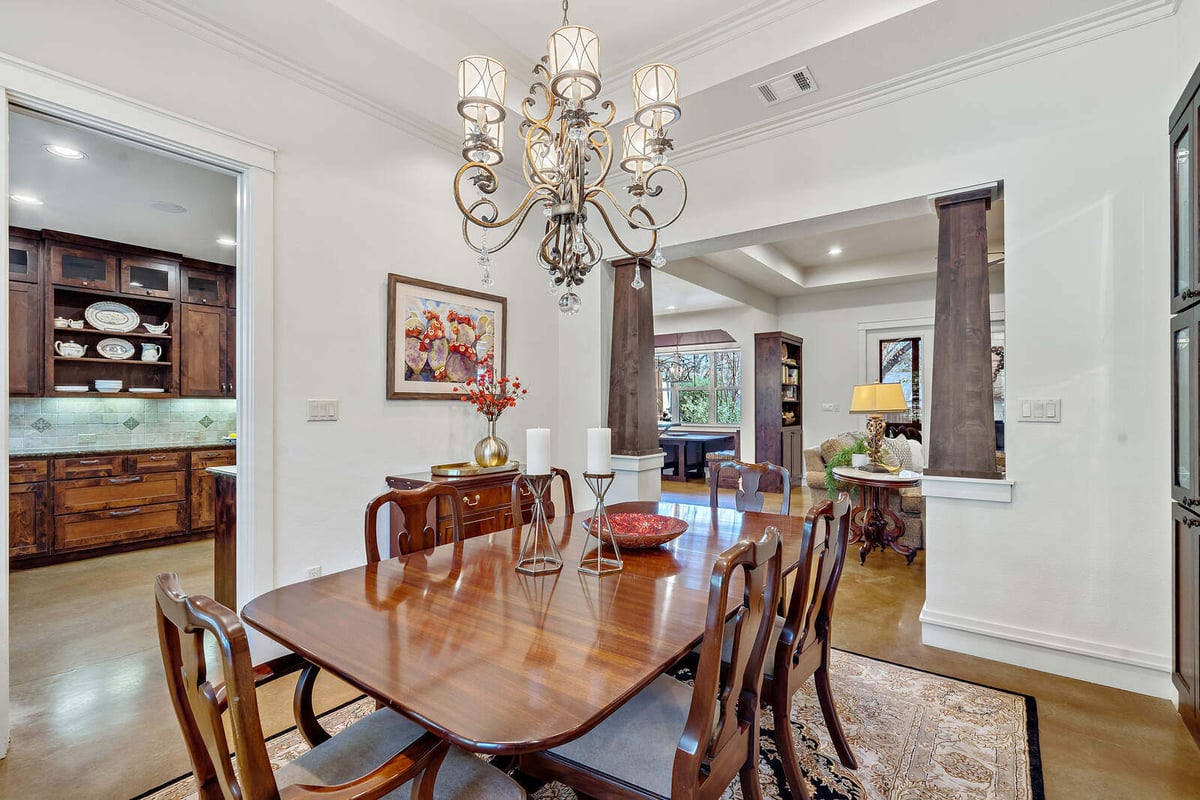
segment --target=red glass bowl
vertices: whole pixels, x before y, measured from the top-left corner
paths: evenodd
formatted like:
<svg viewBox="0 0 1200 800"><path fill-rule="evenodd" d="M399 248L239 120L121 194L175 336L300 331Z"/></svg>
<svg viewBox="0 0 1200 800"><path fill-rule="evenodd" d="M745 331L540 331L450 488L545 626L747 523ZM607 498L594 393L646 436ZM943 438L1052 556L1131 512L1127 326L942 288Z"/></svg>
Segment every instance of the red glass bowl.
<svg viewBox="0 0 1200 800"><path fill-rule="evenodd" d="M676 538L688 529L688 523L682 519L661 515L642 513L619 512L608 515L612 536L620 549L645 549L659 546ZM585 530L589 529L591 518L587 517L582 523Z"/></svg>

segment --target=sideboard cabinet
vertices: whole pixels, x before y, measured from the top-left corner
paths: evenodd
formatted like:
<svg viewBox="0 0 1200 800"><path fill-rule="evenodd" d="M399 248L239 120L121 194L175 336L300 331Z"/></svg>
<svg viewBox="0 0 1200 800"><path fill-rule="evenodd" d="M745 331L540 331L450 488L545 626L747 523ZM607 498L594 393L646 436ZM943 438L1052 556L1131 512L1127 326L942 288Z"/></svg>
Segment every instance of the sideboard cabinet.
<svg viewBox="0 0 1200 800"><path fill-rule="evenodd" d="M484 535L513 527L511 486L514 478L518 473L514 471L467 477L445 477L433 476L428 472L387 477L387 486L392 489L417 489L431 482L447 483L458 491L464 539ZM440 534L447 532L452 524L452 512L441 497L435 514L431 509L430 522ZM520 490L522 515L525 522L530 519L533 500L532 494L523 485ZM402 518L393 505L391 530L393 537L401 530ZM552 505L549 514L554 514Z"/></svg>
<svg viewBox="0 0 1200 800"><path fill-rule="evenodd" d="M1200 743L1200 279L1200 176L1196 149L1200 142L1200 68L1197 69L1169 119L1169 152L1171 204L1171 299L1173 316L1170 327L1172 426L1172 450L1173 650L1173 680L1178 693L1178 709L1194 738Z"/></svg>

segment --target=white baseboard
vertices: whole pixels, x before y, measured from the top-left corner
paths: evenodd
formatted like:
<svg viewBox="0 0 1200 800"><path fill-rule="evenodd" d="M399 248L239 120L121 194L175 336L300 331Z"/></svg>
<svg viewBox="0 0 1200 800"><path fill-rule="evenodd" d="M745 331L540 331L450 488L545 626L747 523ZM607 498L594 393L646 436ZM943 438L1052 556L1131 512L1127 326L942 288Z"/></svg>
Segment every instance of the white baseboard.
<svg viewBox="0 0 1200 800"><path fill-rule="evenodd" d="M1175 700L1178 696L1171 681L1171 665L1169 656L1114 647L1110 645L1000 624L933 610L926 607L921 612L922 642L927 645L1161 698Z"/></svg>

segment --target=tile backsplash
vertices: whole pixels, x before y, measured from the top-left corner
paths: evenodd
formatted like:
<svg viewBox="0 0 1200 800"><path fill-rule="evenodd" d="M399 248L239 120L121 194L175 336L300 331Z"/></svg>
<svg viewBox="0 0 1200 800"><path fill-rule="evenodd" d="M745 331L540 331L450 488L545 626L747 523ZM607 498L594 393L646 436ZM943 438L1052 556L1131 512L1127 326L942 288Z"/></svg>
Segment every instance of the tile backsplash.
<svg viewBox="0 0 1200 800"><path fill-rule="evenodd" d="M60 450L86 450L218 443L236 428L236 399L173 399L155 400L127 397L82 397L78 398L9 398L9 450L14 453Z"/></svg>

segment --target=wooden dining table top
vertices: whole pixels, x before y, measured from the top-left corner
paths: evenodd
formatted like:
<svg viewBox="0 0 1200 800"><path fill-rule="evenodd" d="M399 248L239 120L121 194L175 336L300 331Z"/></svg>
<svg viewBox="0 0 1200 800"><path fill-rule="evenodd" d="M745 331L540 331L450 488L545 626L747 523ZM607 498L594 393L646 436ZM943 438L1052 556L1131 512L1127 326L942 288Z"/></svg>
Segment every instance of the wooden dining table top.
<svg viewBox="0 0 1200 800"><path fill-rule="evenodd" d="M705 629L709 582L716 557L744 535L758 536L770 524L781 530L785 569L800 561L803 518L679 504L635 502L611 505L608 512L657 513L686 520L689 530L667 545L644 551L623 550L624 571L598 577L577 572L586 536L581 524L590 514L561 515L550 523L564 559L561 572L536 577L515 572L521 537L511 529L281 587L248 602L241 615L251 626L455 744L483 753L521 753L547 749L586 733L686 653L701 639Z"/></svg>

